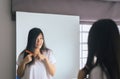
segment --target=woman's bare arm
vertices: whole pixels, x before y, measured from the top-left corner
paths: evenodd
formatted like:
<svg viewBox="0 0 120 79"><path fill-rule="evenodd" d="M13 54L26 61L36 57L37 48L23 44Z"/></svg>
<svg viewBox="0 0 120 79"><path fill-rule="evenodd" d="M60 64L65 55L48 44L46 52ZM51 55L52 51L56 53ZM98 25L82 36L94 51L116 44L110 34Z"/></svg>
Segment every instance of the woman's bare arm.
<svg viewBox="0 0 120 79"><path fill-rule="evenodd" d="M30 54L26 56L23 60L18 67L17 71L17 75L21 78L24 74L25 68L26 68L26 64L32 61L32 56L31 58L32 54Z"/></svg>

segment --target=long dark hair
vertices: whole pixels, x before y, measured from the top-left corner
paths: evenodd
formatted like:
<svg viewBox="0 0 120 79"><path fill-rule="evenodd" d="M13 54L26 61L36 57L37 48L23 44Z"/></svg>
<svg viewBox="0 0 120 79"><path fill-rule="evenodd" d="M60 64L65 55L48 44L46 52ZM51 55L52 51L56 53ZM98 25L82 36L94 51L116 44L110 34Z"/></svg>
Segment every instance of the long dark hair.
<svg viewBox="0 0 120 79"><path fill-rule="evenodd" d="M36 39L40 33L41 35L42 33L43 39L43 44L41 48L40 49L41 54L45 49L47 52L48 49L45 44L44 35L41 29L39 28L32 28L29 32L28 36L28 40L26 48L24 51L23 54L24 52L24 59L28 54L25 50L28 50L32 52L33 54L35 47ZM32 60L29 64L29 65L32 64L33 64L34 60L35 60L33 56L32 55Z"/></svg>
<svg viewBox="0 0 120 79"><path fill-rule="evenodd" d="M110 79L118 79L120 78L119 75L119 68L117 59L116 54L119 52L117 51L118 49L117 50L118 47L120 35L119 37L119 31L116 24L113 20L109 19L103 19L96 21L92 26L89 32L88 41L88 56L86 65L90 68L90 71L95 65L95 64L99 64L102 67L103 71L105 66L107 70L110 77ZM96 63L94 63L94 56L98 57L97 58L97 59Z"/></svg>

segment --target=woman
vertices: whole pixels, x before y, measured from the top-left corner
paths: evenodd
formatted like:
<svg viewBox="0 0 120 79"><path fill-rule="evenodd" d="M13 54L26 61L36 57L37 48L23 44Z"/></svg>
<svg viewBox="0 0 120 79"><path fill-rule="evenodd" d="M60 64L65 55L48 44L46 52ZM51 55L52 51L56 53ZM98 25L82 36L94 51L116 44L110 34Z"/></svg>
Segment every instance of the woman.
<svg viewBox="0 0 120 79"><path fill-rule="evenodd" d="M26 47L20 55L19 55L17 64L18 64L17 74L19 78L20 77L22 79L51 79L52 77L53 75L54 77L55 71L55 65L56 61L53 54L51 50L46 47L45 44L44 36L42 30L38 28L34 28L30 30L29 33L28 38L28 42Z"/></svg>
<svg viewBox="0 0 120 79"><path fill-rule="evenodd" d="M89 32L88 41L88 56L86 64L84 68L79 71L78 75L78 79L83 79L87 77L87 78L92 79L120 79L120 73L117 59L117 55L119 48L119 32L116 24L113 20L109 19L103 19L96 21L92 26ZM95 59L96 57L96 61Z"/></svg>

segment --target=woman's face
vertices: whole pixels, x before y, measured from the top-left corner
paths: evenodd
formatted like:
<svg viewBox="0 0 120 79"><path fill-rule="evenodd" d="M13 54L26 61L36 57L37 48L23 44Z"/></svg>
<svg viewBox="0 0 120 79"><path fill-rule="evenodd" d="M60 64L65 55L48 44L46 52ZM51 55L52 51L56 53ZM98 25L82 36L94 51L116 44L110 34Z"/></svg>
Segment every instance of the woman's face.
<svg viewBox="0 0 120 79"><path fill-rule="evenodd" d="M35 48L41 49L40 48L42 47L43 43L43 37L41 33L40 33L36 39L36 41Z"/></svg>

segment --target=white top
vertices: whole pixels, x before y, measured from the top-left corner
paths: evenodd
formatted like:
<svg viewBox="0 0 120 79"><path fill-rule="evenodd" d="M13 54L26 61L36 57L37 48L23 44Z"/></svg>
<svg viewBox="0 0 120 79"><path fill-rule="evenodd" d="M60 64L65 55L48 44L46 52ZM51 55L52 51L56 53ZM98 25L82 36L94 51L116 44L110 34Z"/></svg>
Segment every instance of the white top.
<svg viewBox="0 0 120 79"><path fill-rule="evenodd" d="M44 64L44 63L39 60L35 59L35 63L29 66L26 66L26 68L24 74L24 76L20 79L52 79L52 76L48 73L46 68ZM55 64L56 62L55 58L52 51L50 50L47 52L43 52L43 54L47 57L50 62L50 63ZM18 66L23 59L23 55L25 54L20 54L18 58L18 60L17 65L18 63Z"/></svg>
<svg viewBox="0 0 120 79"><path fill-rule="evenodd" d="M107 79L107 75L106 74L98 64L96 67L94 67L90 73L90 74L88 79Z"/></svg>

